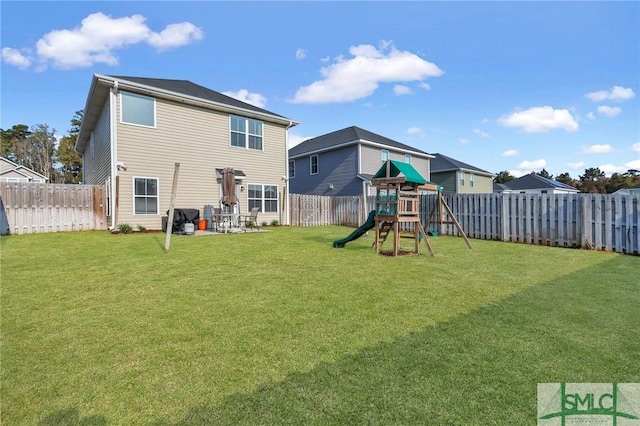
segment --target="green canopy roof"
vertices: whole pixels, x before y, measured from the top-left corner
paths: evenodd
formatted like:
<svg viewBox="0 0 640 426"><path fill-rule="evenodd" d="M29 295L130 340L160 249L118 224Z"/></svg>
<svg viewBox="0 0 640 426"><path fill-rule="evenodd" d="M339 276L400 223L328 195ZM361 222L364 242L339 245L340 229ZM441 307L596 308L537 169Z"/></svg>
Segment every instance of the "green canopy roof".
<svg viewBox="0 0 640 426"><path fill-rule="evenodd" d="M422 185L426 184L427 182L411 164L392 160L387 160L387 163L383 164L382 166L374 176L373 179L378 178L393 177L404 176L407 182ZM387 175L387 164L389 164L389 175Z"/></svg>

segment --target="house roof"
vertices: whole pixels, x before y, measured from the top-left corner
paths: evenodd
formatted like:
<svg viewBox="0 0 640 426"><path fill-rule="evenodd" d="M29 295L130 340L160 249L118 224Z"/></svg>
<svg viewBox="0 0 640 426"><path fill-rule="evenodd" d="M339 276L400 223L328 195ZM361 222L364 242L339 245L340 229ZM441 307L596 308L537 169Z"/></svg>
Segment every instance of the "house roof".
<svg viewBox="0 0 640 426"><path fill-rule="evenodd" d="M94 74L84 110L83 120L76 144L76 151L82 152L98 119L104 105L108 98L111 87L117 86L118 90L123 90L176 100L180 102L193 104L231 113L235 113L252 118L273 122L291 127L300 123L282 116L196 84L186 80L181 80L135 77L127 76L113 76Z"/></svg>
<svg viewBox="0 0 640 426"><path fill-rule="evenodd" d="M410 154L428 158L432 158L431 155L423 151L355 126L345 128L324 135L309 139L295 146L289 150L289 157L293 158L336 149L355 144L363 144L390 148L399 151L403 151Z"/></svg>
<svg viewBox="0 0 640 426"><path fill-rule="evenodd" d="M555 189L560 189L578 192L576 188L558 181L546 178L534 173L531 173L505 183L504 185L513 190L540 189L544 189L548 188Z"/></svg>
<svg viewBox="0 0 640 426"><path fill-rule="evenodd" d="M454 171L459 171L472 172L485 175L492 177L494 176L494 174L485 170L479 168L438 153L434 153L435 158L431 160L431 174Z"/></svg>
<svg viewBox="0 0 640 426"><path fill-rule="evenodd" d="M0 161L1 161L7 165L2 167L1 169L5 169L0 172L0 175L3 175L12 173L16 173L27 178L32 178L36 177L44 180L48 180L49 178L31 169L24 166L18 164L12 161L5 157L0 157Z"/></svg>
<svg viewBox="0 0 640 426"><path fill-rule="evenodd" d="M379 178L390 177L404 176L407 182L422 185L426 184L427 182L414 167L410 164L392 160L387 160L373 177L373 179ZM386 169L389 165L389 170Z"/></svg>

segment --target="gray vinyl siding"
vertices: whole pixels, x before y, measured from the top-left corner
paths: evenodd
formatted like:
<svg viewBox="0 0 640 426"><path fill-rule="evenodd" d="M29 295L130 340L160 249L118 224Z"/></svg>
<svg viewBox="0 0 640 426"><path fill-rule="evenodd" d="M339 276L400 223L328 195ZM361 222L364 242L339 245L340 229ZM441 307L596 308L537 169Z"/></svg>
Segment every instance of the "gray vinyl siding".
<svg viewBox="0 0 640 426"><path fill-rule="evenodd" d="M293 193L317 195L360 195L362 191L362 182L357 176L357 147L354 145L343 148L318 154L318 174L310 175L310 156L302 157L295 159L295 177L290 180L290 191ZM329 185L333 185L333 189L330 189Z"/></svg>
<svg viewBox="0 0 640 426"><path fill-rule="evenodd" d="M84 172L83 174L84 184L103 185L107 179L111 174L111 139L110 116L110 107L109 96L104 105L92 134L90 141L86 146L83 155Z"/></svg>
<svg viewBox="0 0 640 426"><path fill-rule="evenodd" d="M243 180L244 191L238 191L240 213L247 213L247 184L277 185L279 196L279 209L282 210L283 192L285 188L282 177L286 175L286 128L263 121L263 150L260 151L230 146L230 123L229 114L160 99L156 99L156 128L149 128L121 123L118 109L118 162L123 162L127 167L127 171L120 171L119 222L145 226L151 229L158 229L161 225L161 219L169 208L175 163L180 163L179 176L174 207L199 209L202 216L204 205L210 204L217 208L220 204L221 193L215 169L229 167L241 170L246 176ZM157 178L159 187L159 215L134 215L133 194L133 177ZM268 214L261 212L258 217L258 221L284 220L280 212Z"/></svg>
<svg viewBox="0 0 640 426"><path fill-rule="evenodd" d="M451 172L431 173L431 182L435 183L443 187L443 192L450 193L456 193L457 189L457 171L449 171Z"/></svg>
<svg viewBox="0 0 640 426"><path fill-rule="evenodd" d="M382 165L382 159L381 154L382 148L369 146L370 145L361 145L361 153L362 157L361 162L361 173L366 174L374 174L379 170ZM420 157L415 154L411 154L412 158L412 165L421 175L425 180L430 181L430 162L429 158ZM389 153L389 159L402 162L405 162L405 152L394 151L392 148L386 148Z"/></svg>

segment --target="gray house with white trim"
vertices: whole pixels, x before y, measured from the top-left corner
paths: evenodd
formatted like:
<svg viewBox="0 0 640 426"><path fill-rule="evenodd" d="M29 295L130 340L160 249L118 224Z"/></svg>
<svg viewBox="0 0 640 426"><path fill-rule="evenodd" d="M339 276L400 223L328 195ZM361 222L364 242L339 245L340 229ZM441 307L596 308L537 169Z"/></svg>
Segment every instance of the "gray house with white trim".
<svg viewBox="0 0 640 426"><path fill-rule="evenodd" d="M371 188L371 178L388 159L409 163L428 181L430 174L430 160L434 157L423 151L355 126L346 128L307 140L289 150L289 187L291 193L318 195L349 196L367 194L371 195L375 192Z"/></svg>
<svg viewBox="0 0 640 426"><path fill-rule="evenodd" d="M439 153L434 153L435 158L431 162L431 181L442 186L443 192L454 193L493 193L493 179L495 175L492 173L474 166L452 158Z"/></svg>

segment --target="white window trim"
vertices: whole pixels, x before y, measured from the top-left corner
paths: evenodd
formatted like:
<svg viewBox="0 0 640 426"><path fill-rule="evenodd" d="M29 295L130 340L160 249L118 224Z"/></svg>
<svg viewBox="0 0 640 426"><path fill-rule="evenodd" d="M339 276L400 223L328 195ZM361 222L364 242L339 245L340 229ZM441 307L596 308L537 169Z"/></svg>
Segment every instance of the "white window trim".
<svg viewBox="0 0 640 426"><path fill-rule="evenodd" d="M315 175L319 173L319 156L316 154L310 156L310 175ZM314 174L313 169L313 160L314 156L316 159L316 171Z"/></svg>
<svg viewBox="0 0 640 426"><path fill-rule="evenodd" d="M132 206L132 211L134 216L151 216L160 214L160 188L159 183L160 179L158 177L142 176L133 176L132 181L132 199L133 203ZM136 186L135 188L136 179L155 179L157 182L157 193L156 197L157 201L157 208L156 213L136 213L135 201L136 197Z"/></svg>
<svg viewBox="0 0 640 426"><path fill-rule="evenodd" d="M295 160L289 160L289 171L288 176L290 179L295 178Z"/></svg>
<svg viewBox="0 0 640 426"><path fill-rule="evenodd" d="M465 172L460 172L460 185L463 186L465 185Z"/></svg>
<svg viewBox="0 0 640 426"><path fill-rule="evenodd" d="M257 120L244 117L236 115L229 115L229 145L231 148L244 149L255 151L264 151L265 139L264 135L264 131L265 125L261 120ZM232 120L234 117L245 121L244 142L245 142L244 146L236 146L231 143L231 137L232 133L236 133L241 134L241 132L236 131L232 129ZM249 128L249 121L253 121L261 123L262 133L261 135L254 134L250 133ZM262 141L260 149L253 148L249 147L249 136L260 136Z"/></svg>
<svg viewBox="0 0 640 426"><path fill-rule="evenodd" d="M249 206L249 200L250 202L249 193L249 186L260 186L261 188L260 213L267 214L280 214L280 196L279 189L278 185L274 184L249 183L248 183L247 186L247 206ZM266 193L265 188L267 186L274 186L276 189L276 199L271 198L267 199L265 196ZM276 212L265 212L265 200L276 201ZM255 198L251 198L251 200L258 200Z"/></svg>
<svg viewBox="0 0 640 426"><path fill-rule="evenodd" d="M119 95L120 95L120 122L123 124L140 127L147 128L151 128L155 129L157 126L157 120L156 99L152 97L137 94L125 91L121 91ZM154 125L152 126L124 121L123 116L123 110L124 110L122 97L125 93L130 96L141 98L149 99L153 101L153 119Z"/></svg>
<svg viewBox="0 0 640 426"><path fill-rule="evenodd" d="M412 158L411 154L405 154L405 163L411 165L412 163Z"/></svg>
<svg viewBox="0 0 640 426"><path fill-rule="evenodd" d="M385 149L381 149L381 162L384 163L389 159L389 150ZM385 153L386 155L386 160L385 157Z"/></svg>
<svg viewBox="0 0 640 426"><path fill-rule="evenodd" d="M474 187L474 183L475 179L474 178L474 174L472 173L469 174L469 179L470 187Z"/></svg>

